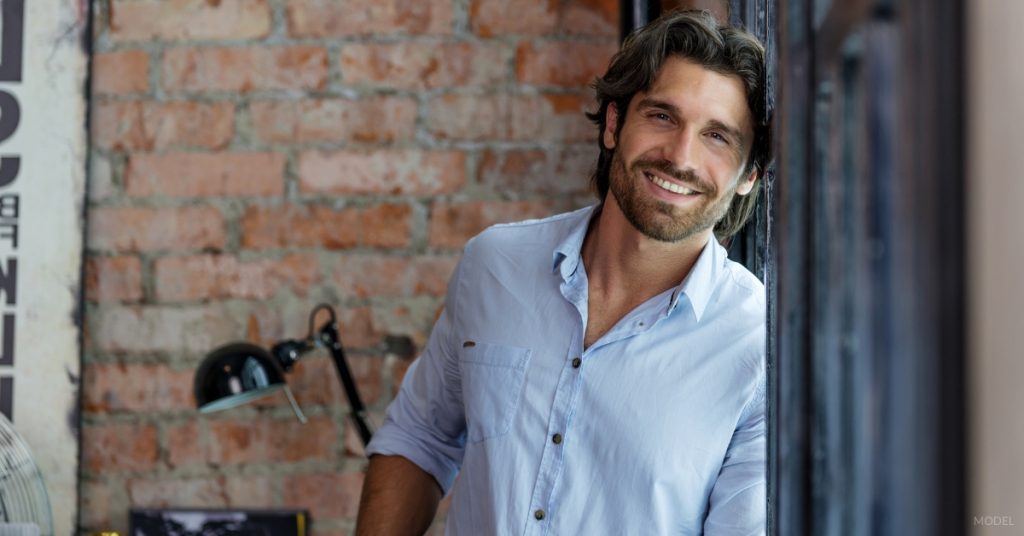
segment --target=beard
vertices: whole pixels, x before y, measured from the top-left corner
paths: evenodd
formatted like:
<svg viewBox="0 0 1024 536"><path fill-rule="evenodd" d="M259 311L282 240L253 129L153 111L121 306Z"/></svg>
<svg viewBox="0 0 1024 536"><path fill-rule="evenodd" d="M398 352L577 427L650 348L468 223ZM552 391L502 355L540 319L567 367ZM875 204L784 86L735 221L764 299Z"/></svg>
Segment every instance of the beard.
<svg viewBox="0 0 1024 536"><path fill-rule="evenodd" d="M717 190L714 184L703 180L691 171L683 171L676 168L668 161L638 159L631 164L628 171L620 153L616 151L613 155L610 168L609 191L613 195L626 219L630 224L644 235L657 241L673 243L684 240L713 227L727 213L738 186L738 182L720 196L716 196ZM640 181L648 181L644 174L644 170L655 170L694 188L700 192L700 202L687 207L681 207L653 197L645 191L645 185Z"/></svg>

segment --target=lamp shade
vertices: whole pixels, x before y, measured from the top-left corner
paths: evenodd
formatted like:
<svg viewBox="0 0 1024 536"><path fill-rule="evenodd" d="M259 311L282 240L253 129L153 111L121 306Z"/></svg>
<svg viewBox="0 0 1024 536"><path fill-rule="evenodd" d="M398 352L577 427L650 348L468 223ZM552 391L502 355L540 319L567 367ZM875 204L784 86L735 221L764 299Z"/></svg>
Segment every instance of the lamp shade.
<svg viewBox="0 0 1024 536"><path fill-rule="evenodd" d="M206 413L229 408L243 404L286 388L283 371L266 350L256 345L245 343L232 343L220 347L208 354L197 370L194 380L194 394L200 413Z"/></svg>

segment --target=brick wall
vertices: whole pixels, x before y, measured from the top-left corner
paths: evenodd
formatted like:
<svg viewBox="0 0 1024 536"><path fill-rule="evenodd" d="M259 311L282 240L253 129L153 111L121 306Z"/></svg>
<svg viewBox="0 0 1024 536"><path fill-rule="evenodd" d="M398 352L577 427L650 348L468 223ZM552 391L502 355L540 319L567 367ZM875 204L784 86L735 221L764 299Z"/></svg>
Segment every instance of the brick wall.
<svg viewBox="0 0 1024 536"><path fill-rule="evenodd" d="M343 338L364 396L379 419L408 363L396 342L406 335L420 348L437 313L447 280L465 240L491 223L545 215L591 202L585 180L596 158L594 129L581 115L592 103L586 84L605 66L617 43L617 0L104 0L95 2L91 119L91 159L86 269L86 329L83 388L81 528L126 530L129 506L306 507L312 511L317 535L348 534L353 526L365 462L330 361L319 353L301 362L289 381L311 422L299 426L282 396L252 406L199 418L191 397L193 369L206 351L229 340L248 339L264 343L302 335L311 306L324 300L339 307Z"/></svg>

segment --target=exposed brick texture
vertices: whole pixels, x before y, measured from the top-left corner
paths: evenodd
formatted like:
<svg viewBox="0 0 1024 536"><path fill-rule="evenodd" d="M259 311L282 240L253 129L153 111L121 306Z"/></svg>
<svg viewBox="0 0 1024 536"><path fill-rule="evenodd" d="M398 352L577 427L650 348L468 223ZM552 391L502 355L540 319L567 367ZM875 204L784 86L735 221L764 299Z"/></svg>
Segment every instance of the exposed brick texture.
<svg viewBox="0 0 1024 536"><path fill-rule="evenodd" d="M243 247L256 249L299 247L316 247L330 249L349 248L359 246L400 248L410 244L410 225L411 207L401 204L383 204L364 208L351 208L335 209L322 205L291 205L268 207L251 207L244 216L241 225Z"/></svg>
<svg viewBox="0 0 1024 536"><path fill-rule="evenodd" d="M195 407L192 395L192 370L188 368L172 369L165 365L141 363L87 363L84 369L84 409L89 412L98 414L113 413L127 413L166 412L191 409Z"/></svg>
<svg viewBox="0 0 1024 536"><path fill-rule="evenodd" d="M440 139L468 141L491 140L561 142L582 141L596 139L596 128L582 115L590 102L579 95L563 94L529 95L512 95L508 94L480 95L448 94L431 99L427 106L426 125L431 134Z"/></svg>
<svg viewBox="0 0 1024 536"><path fill-rule="evenodd" d="M524 42L518 47L516 57L516 69L518 81L526 84L576 87L588 84L597 76L603 73L607 66L608 59L615 50L615 46L605 43L596 43L568 40L564 41L549 41L538 44L530 42Z"/></svg>
<svg viewBox="0 0 1024 536"><path fill-rule="evenodd" d="M145 50L131 49L99 53L93 55L92 89L96 94L105 95L126 94L144 92L149 89L149 57Z"/></svg>
<svg viewBox="0 0 1024 536"><path fill-rule="evenodd" d="M326 48L314 46L269 47L235 48L179 48L165 50L161 67L163 86L167 91L206 92L248 92L256 90L311 90L322 89L327 82L328 58Z"/></svg>
<svg viewBox="0 0 1024 536"><path fill-rule="evenodd" d="M436 195L456 192L465 183L465 158L461 151L435 151L378 149L374 150L346 150L327 153L320 151L303 152L299 157L298 171L301 191L308 192L347 194Z"/></svg>
<svg viewBox="0 0 1024 536"><path fill-rule="evenodd" d="M233 298L267 299L283 289L304 296L310 287L320 280L316 257L308 254L295 254L279 258L264 258L246 261L227 255L209 255L174 257L168 256L157 260L154 266L156 298L163 302L191 301L195 300Z"/></svg>
<svg viewBox="0 0 1024 536"><path fill-rule="evenodd" d="M119 101L100 104L94 107L91 141L97 148L120 150L149 150L180 146L213 149L223 148L233 138L234 118L234 106L229 102L211 103L201 103L186 101L171 102L133 101Z"/></svg>
<svg viewBox="0 0 1024 536"><path fill-rule="evenodd" d="M125 190L128 195L138 197L158 195L178 197L209 197L214 196L253 197L281 196L284 190L284 178L285 156L279 153L184 153L138 154L129 157L125 171Z"/></svg>
<svg viewBox="0 0 1024 536"><path fill-rule="evenodd" d="M82 464L85 470L96 473L119 472L138 472L152 469L158 458L157 430L154 426L141 424L110 424L101 426L91 426L83 429L82 452Z"/></svg>
<svg viewBox="0 0 1024 536"><path fill-rule="evenodd" d="M110 0L109 37L116 41L183 40L206 40L259 38L267 35L271 25L271 14L269 0Z"/></svg>
<svg viewBox="0 0 1024 536"><path fill-rule="evenodd" d="M481 201L459 204L436 204L432 212L429 233L429 239L432 246L454 248L461 247L467 240L491 225L541 217L552 213L552 204L546 201L522 201L516 202Z"/></svg>
<svg viewBox="0 0 1024 536"><path fill-rule="evenodd" d="M328 142L362 142L369 143L407 141L414 137L417 108L416 103L412 98L383 95L356 99L324 99L257 101L251 103L250 108L255 136L259 141L267 143Z"/></svg>
<svg viewBox="0 0 1024 536"><path fill-rule="evenodd" d="M309 508L310 514L314 519L331 518L353 518L357 512L363 479L363 473L330 472L318 474L296 474L287 478L284 483L286 501L289 506Z"/></svg>
<svg viewBox="0 0 1024 536"><path fill-rule="evenodd" d="M604 69L617 44L618 2L609 0L100 0L93 3L94 23L83 332L81 533L110 529L126 533L129 507L309 508L319 535L352 534L366 461L332 359L322 348L307 355L287 375L288 383L311 423L298 425L282 392L241 408L200 416L195 410L192 373L207 351L231 341L246 340L262 345L305 335L312 306L327 302L337 309L339 329L360 392L378 426L410 363L426 342L465 241L490 224L548 215L592 202L586 182L596 160L596 128L582 114L594 108L589 82ZM445 507L428 534L443 534Z"/></svg>
<svg viewBox="0 0 1024 536"><path fill-rule="evenodd" d="M448 34L453 33L454 4L453 0L420 0L412 2L400 0L287 0L287 13L289 34L299 37L341 37L387 35Z"/></svg>
<svg viewBox="0 0 1024 536"><path fill-rule="evenodd" d="M142 263L138 257L130 256L102 257L94 256L86 259L85 266L85 282L86 298L92 302L136 301L141 299L143 294L142 281Z"/></svg>
<svg viewBox="0 0 1024 536"><path fill-rule="evenodd" d="M385 88L415 89L470 86L492 86L505 82L508 77L508 51L500 43L480 44L462 42L456 43L427 44L416 42L379 44L354 44L343 47L341 53L341 68L344 79L347 84Z"/></svg>
<svg viewBox="0 0 1024 536"><path fill-rule="evenodd" d="M94 207L88 215L89 221L87 248L93 251L111 250L127 252L208 249L221 249L225 242L225 230L223 214L214 207L206 206L189 206L162 208L134 207Z"/></svg>

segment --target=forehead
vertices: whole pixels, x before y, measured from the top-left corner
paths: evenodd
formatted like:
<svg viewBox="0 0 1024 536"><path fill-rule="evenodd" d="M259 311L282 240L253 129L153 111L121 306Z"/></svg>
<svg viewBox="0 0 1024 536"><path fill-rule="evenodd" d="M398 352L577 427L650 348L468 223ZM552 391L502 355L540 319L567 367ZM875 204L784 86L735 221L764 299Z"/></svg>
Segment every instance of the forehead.
<svg viewBox="0 0 1024 536"><path fill-rule="evenodd" d="M677 56L669 56L663 63L650 89L638 95L672 104L692 119L716 120L733 126L751 134L753 130L753 119L748 106L744 84L739 76L720 73L709 69L691 60ZM630 104L634 105L640 100L635 96Z"/></svg>

